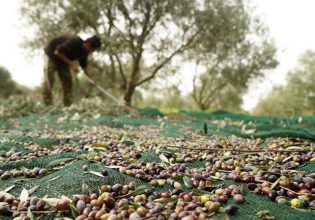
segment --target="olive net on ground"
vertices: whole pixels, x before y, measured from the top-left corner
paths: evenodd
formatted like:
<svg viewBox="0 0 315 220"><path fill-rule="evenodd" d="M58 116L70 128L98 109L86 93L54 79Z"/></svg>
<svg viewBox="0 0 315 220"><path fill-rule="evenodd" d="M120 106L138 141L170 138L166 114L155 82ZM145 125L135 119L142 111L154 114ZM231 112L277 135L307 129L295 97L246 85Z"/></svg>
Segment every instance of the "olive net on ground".
<svg viewBox="0 0 315 220"><path fill-rule="evenodd" d="M33 150L26 148L33 143L46 148L50 148L61 143L80 144L85 142L78 137L71 137L64 139L53 137L45 138L40 136L40 132L44 127L54 130L76 130L97 125L105 125L116 128L124 128L124 126L139 126L148 125L157 127L162 135L169 136L190 138L183 130L188 129L192 132L206 135L219 134L224 136L235 135L248 138L287 137L315 140L315 117L307 116L284 118L278 118L258 117L222 112L206 113L182 111L167 118L160 112L154 109L145 109L141 111L142 117L115 116L105 115L94 118L80 118L73 114L66 117L58 115L46 117L35 115L26 116L12 120L0 120L0 126L5 132L0 135L0 150L21 152L21 154L29 154ZM70 152L65 152L14 162L0 163L0 169L4 170L39 167L45 168L57 159L70 158L64 167L49 170L47 174L41 177L33 178L18 177L0 180L0 191L14 185L16 186L9 192L18 197L23 188L27 189L38 188L31 194L40 197L47 195L51 197L70 196L76 194L97 192L101 185L112 185L116 183L127 184L132 181L138 186L145 185L149 183L121 173L116 169L107 167L100 163L93 163L85 159L81 159L80 155L88 153L82 150ZM267 210L278 219L298 220L315 219L315 211L302 211L292 208L287 205L279 205L272 202L267 197L255 195L245 189L246 203L240 207L239 212L234 216L230 216L230 219L259 219L256 215L257 211ZM138 161L159 163L162 159L153 151L142 154ZM315 169L315 163L309 163L298 168L307 173L313 173ZM205 165L205 161L186 162L187 167L200 168ZM90 171L101 173L107 172L102 178L90 172L83 172L82 165L88 165ZM170 190L171 186L167 185L163 187L157 187L156 190ZM32 130L39 136L25 135ZM53 215L40 218L42 219L54 219ZM178 176L177 180L184 185L182 179ZM233 182L227 181L223 183L227 186ZM1 215L0 219L11 219Z"/></svg>
<svg viewBox="0 0 315 220"><path fill-rule="evenodd" d="M42 197L46 195L57 198L61 197L62 195L71 197L71 195L84 193L89 194L93 192L97 192L99 186L108 184L112 185L116 183L127 184L133 180L137 186L148 184L147 182L119 173L117 170L109 168L99 163L92 163L83 159L71 162L61 169L52 171L43 177L31 179L19 178L13 178L1 181L1 189L16 185L9 193L18 196L21 192L23 187L30 190L34 187L38 187L32 195ZM292 208L287 205L279 205L271 202L269 198L251 193L245 188L245 193L246 203L241 206L239 211L236 215L229 217L232 219L259 219L256 215L257 212L264 210L269 210L272 215L278 219L302 219L314 219L315 215L314 211L300 211ZM63 155L49 156L26 163L12 163L0 166L0 169L8 169L26 167L46 167L50 162L60 158L74 158L81 153L68 153ZM153 152L149 152L141 156L140 161L150 161L161 162L158 155ZM91 171L100 172L107 171L107 175L102 178L91 173L85 173L81 170L83 165L88 165ZM205 161L199 161L194 163L192 162L187 163L187 167L199 168L204 165ZM309 172L314 171L315 166L314 162L302 167L303 170ZM164 187L157 187L156 190L167 190L173 188L167 185ZM43 219L53 219L53 215L43 216ZM236 183L231 181L225 181L225 186ZM184 185L180 177L176 179ZM0 219L11 219L4 217Z"/></svg>
<svg viewBox="0 0 315 220"><path fill-rule="evenodd" d="M133 117L122 115L100 115L97 117L84 117L78 113L73 113L66 115L54 115L46 116L32 115L16 118L13 123L9 120L0 120L0 128L11 129L25 131L36 131L41 130L43 126L47 126L53 129L62 130L82 129L83 127L97 125L106 125L112 127L121 128L127 125L135 126L148 125L161 127L161 133L166 136L185 136L181 130L181 126L189 127L192 131L207 134L218 134L228 136L232 134L246 138L288 137L315 140L315 117L313 116L272 117L252 116L221 111L215 112L208 112L186 111L182 110L176 113L166 115L155 109L146 108L148 109L139 109L140 117Z"/></svg>

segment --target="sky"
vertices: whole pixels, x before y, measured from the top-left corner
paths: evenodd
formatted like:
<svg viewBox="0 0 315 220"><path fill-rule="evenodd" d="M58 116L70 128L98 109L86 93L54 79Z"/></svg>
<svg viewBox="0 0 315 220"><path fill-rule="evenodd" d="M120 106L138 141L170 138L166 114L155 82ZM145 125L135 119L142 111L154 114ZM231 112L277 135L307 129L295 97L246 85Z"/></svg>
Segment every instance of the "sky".
<svg viewBox="0 0 315 220"><path fill-rule="evenodd" d="M275 69L267 72L265 80L262 82L253 84L250 88L248 93L244 97L243 109L248 110L253 109L260 99L266 96L271 89L273 85L285 84L286 76L287 72L292 69L297 65L298 58L308 49L315 49L315 12L315 0L250 0L251 4L256 5L256 13L260 15L266 25L269 29L269 36L273 38L278 49L277 58L279 62L279 66ZM2 7L0 7L0 25L1 29L0 40L1 44L0 61L0 65L8 69L11 74L13 79L20 84L30 87L40 86L43 76L43 54L30 57L26 50L20 47L23 40L23 31L26 29L22 27L20 13L19 15L18 8L22 0L12 0L8 1L2 1ZM187 79L183 86L186 89L190 87L191 79ZM194 71L194 66L186 65L184 69Z"/></svg>

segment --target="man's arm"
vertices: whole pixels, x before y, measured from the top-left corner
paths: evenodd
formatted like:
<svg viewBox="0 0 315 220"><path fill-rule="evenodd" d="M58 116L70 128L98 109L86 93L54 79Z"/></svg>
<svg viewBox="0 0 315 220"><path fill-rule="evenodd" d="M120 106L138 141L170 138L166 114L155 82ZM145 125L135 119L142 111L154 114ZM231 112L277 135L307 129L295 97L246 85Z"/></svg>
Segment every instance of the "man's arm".
<svg viewBox="0 0 315 220"><path fill-rule="evenodd" d="M91 82L94 86L96 83L96 79L95 81L94 77L91 72L89 67L87 66L83 68L84 73L87 77L93 81L93 83Z"/></svg>
<svg viewBox="0 0 315 220"><path fill-rule="evenodd" d="M79 71L77 63L72 61L64 54L57 49L54 51L54 55L55 55L61 60L69 65L73 72L74 71L76 74Z"/></svg>

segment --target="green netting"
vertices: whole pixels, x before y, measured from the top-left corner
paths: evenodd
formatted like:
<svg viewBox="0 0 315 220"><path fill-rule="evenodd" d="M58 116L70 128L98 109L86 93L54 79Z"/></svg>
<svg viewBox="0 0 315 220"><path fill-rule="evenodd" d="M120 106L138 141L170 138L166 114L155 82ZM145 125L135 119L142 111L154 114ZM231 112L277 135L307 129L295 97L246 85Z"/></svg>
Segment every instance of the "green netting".
<svg viewBox="0 0 315 220"><path fill-rule="evenodd" d="M146 125L151 125L162 126L161 133L166 136L174 137L185 135L181 131L183 126L188 127L194 132L204 133L204 124L207 124L207 135L217 134L227 136L233 134L241 137L248 138L286 137L298 138L315 140L315 135L314 131L315 125L315 116L309 116L275 117L274 118L253 116L238 114L227 112L205 112L187 111L181 110L176 116L173 120L170 115L171 120L163 119L163 115L159 110L147 108L147 109L139 109L141 117L136 118L132 117L104 115L96 118L81 118L74 120L75 113L70 114L65 120L59 121L64 115L37 116L35 115L26 116L17 118L18 126L5 121L7 127L12 127L16 130L27 131L35 131L42 130L46 125L50 128L64 131L68 130L81 129L86 126L105 125L116 128L123 128L124 125L131 125L135 126ZM176 117L180 117L177 121Z"/></svg>
<svg viewBox="0 0 315 220"><path fill-rule="evenodd" d="M315 173L315 162L311 162L307 163L301 166L298 170L303 171L307 174Z"/></svg>
<svg viewBox="0 0 315 220"><path fill-rule="evenodd" d="M51 146L59 144L59 140L56 138L42 138L27 136L16 135L0 134L0 138L5 138L7 139L16 141L20 142L24 142L35 143L41 146L42 147L50 148Z"/></svg>
<svg viewBox="0 0 315 220"><path fill-rule="evenodd" d="M24 148L23 146L16 144L8 142L2 142L4 143L0 143L0 150L7 151L14 151L26 153L32 152L31 151Z"/></svg>
<svg viewBox="0 0 315 220"><path fill-rule="evenodd" d="M77 146L79 142L83 145L92 141L84 140L79 136L71 136L68 140L55 138L44 138L40 135L47 127L55 131L63 131L78 130L95 126L104 125L115 128L122 128L126 125L131 126L150 126L156 128L157 132L166 137L181 137L190 138L186 131L199 134L205 134L204 126L205 122L207 126L206 135L217 134L227 136L234 135L251 138L286 137L315 140L315 117L311 116L280 118L257 117L226 112L217 112L207 113L182 111L177 115L168 119L163 118L163 114L153 109L140 110L142 117L138 118L134 117L105 115L95 118L83 118L76 120L72 120L74 113L62 122L57 122L64 116L60 115L43 116L33 115L17 118L14 122L1 120L0 125L6 129L10 128L11 134L0 134L0 140L15 140L25 144L34 143L47 148L65 142ZM0 189L16 185L10 192L18 197L23 187L29 189L35 186L40 186L33 194L41 197L47 195L51 197L70 196L74 194L97 192L99 186L118 183L125 184L134 181L138 185L144 185L149 183L120 173L115 169L111 169L99 163L93 163L84 159L80 159L66 165L62 169L50 171L47 175L39 178L27 179L23 177L1 180ZM272 202L266 197L247 192L246 197L247 203L241 206L237 214L229 219L259 219L256 215L257 211L268 210L278 219L296 220L301 219L315 219L315 211L302 211L294 209L286 205L279 205ZM66 152L28 160L0 164L0 169L6 170L10 169L29 168L39 167L44 168L53 161L63 158L75 158L81 154L88 153L85 151L77 151L73 152ZM0 144L0 150L13 150L25 154L31 152L20 145L5 141ZM159 155L152 151L147 153L143 153L138 161L161 163ZM90 170L97 172L107 171L108 176L100 177L90 173L86 174L82 171L82 165L88 165ZM188 168L201 168L205 165L206 161L186 162ZM298 169L312 174L315 170L315 163L309 163ZM173 188L167 185L155 190L169 190ZM28 135L27 131L36 131L37 136ZM46 216L41 219L53 219L54 216ZM264 143L260 147L264 147L268 143ZM232 184L228 180L225 185Z"/></svg>

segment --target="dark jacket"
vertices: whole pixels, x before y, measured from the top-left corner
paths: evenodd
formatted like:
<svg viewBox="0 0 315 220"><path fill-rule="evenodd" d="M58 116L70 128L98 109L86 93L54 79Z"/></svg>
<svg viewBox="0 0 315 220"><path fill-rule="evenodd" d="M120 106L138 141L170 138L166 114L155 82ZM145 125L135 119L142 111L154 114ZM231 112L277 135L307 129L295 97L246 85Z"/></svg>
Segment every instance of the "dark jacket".
<svg viewBox="0 0 315 220"><path fill-rule="evenodd" d="M78 36L64 35L53 38L49 43L48 43L44 50L47 56L57 65L61 67L66 67L69 65L57 57L54 53L55 50L57 50L65 55L69 59L75 61L73 60L78 60L81 67L84 68L88 65L87 64L88 51L85 50L83 46L83 40Z"/></svg>

